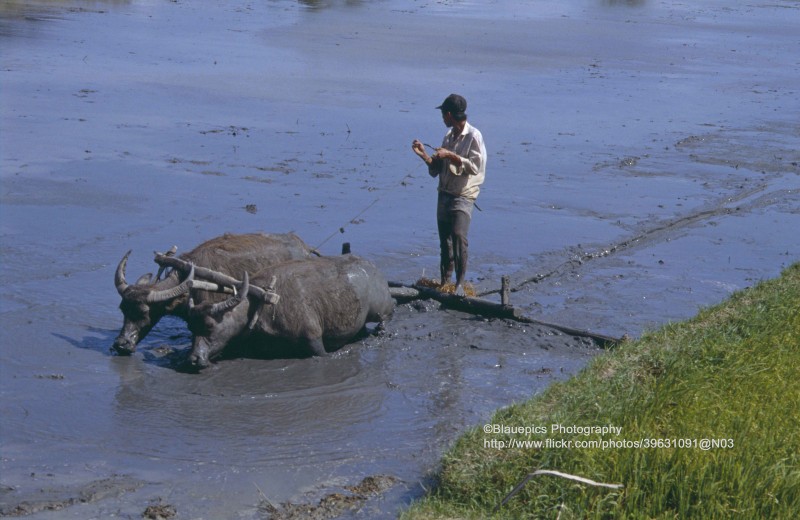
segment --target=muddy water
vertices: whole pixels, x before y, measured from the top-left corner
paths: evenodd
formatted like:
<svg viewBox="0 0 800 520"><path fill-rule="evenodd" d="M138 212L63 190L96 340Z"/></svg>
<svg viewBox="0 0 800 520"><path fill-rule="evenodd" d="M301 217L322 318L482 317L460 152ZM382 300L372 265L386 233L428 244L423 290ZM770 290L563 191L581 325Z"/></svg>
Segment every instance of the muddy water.
<svg viewBox="0 0 800 520"><path fill-rule="evenodd" d="M470 119L483 131L490 154L489 170L471 231L471 281L491 299L502 275L512 276L513 301L533 317L619 337L685 317L797 261L800 218L799 38L800 5L790 0L732 7L729 2L497 2L276 2L163 2L5 3L0 7L2 198L0 202L0 373L1 411L0 510L30 513L30 518L139 518L147 507L173 506L181 518L264 518L266 502L312 503L373 476L392 476L390 488L342 515L361 518L391 517L413 497L447 445L465 428L484 422L493 409L526 397L575 372L597 352L588 342L549 330L437 310L430 304L399 307L386 337L370 337L350 345L327 360L231 358L198 375L179 370L190 339L180 321L164 320L129 359L107 353L121 323L112 277L117 261L132 247L129 276L154 270L150 253L177 244L182 252L223 231L294 231L327 254L336 254L344 240L380 266L390 280L411 281L437 271L433 184L408 148L414 138L436 143L445 131L434 107L453 90L470 100Z"/></svg>

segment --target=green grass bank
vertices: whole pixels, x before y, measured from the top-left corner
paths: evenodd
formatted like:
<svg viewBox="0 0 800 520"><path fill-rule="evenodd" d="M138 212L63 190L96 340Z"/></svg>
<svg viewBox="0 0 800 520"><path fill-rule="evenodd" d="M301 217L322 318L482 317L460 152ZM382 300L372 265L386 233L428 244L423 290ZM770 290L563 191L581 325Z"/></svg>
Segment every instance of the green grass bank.
<svg viewBox="0 0 800 520"><path fill-rule="evenodd" d="M667 519L791 519L800 515L800 262L786 269L781 276L733 294L725 303L703 310L689 321L668 325L596 358L581 373L530 400L498 411L488 427L480 426L464 434L444 456L436 488L400 516L404 520L435 519L549 519L594 518ZM525 477L536 470L554 470L604 483L621 484L619 490L594 486L551 475L537 475L495 512L496 508ZM620 429L619 433L591 431L609 425Z"/></svg>

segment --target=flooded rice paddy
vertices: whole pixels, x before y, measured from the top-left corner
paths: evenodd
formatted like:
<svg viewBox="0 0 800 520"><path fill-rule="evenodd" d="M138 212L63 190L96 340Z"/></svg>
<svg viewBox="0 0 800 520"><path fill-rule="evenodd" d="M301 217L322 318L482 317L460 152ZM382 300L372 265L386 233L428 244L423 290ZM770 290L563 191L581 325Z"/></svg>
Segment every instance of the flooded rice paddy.
<svg viewBox="0 0 800 520"><path fill-rule="evenodd" d="M439 457L460 432L487 421L494 409L522 400L575 373L599 351L591 341L546 328L443 310L430 301L399 306L386 334L358 340L326 359L229 358L196 375L179 369L191 339L182 322L165 318L130 357L114 357L108 350L122 322L112 273L125 251L132 249L129 277L153 271L152 252L177 245L181 253L222 232L294 232L325 254L338 254L343 241L378 265L389 280L410 282L438 271L434 183L409 148L413 139L436 143L446 131L435 108L450 91L468 98L470 121L483 131L489 153L487 177L472 224L470 280L486 298L497 299L501 276L511 276L513 302L532 318L618 337L684 319L800 259L800 95L800 5L793 1L755 3L587 0L527 2L346 1L184 2L134 1L4 2L0 7L0 161L0 414L0 515L34 518L140 518L145 514L197 519L291 517L293 504L317 507L318 518L392 518L426 486Z"/></svg>

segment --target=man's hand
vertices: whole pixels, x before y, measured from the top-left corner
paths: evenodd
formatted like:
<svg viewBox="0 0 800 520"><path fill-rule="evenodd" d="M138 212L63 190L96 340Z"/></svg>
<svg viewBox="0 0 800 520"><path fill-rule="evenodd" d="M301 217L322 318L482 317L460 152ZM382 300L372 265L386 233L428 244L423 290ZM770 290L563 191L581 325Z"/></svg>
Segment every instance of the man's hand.
<svg viewBox="0 0 800 520"><path fill-rule="evenodd" d="M456 166L461 166L462 162L462 158L455 153L444 148L437 148L436 153L434 157L444 159L449 161Z"/></svg>
<svg viewBox="0 0 800 520"><path fill-rule="evenodd" d="M420 141L415 139L412 144L412 150L421 158L427 163L425 164L430 164L433 159L429 156L425 150L424 144Z"/></svg>

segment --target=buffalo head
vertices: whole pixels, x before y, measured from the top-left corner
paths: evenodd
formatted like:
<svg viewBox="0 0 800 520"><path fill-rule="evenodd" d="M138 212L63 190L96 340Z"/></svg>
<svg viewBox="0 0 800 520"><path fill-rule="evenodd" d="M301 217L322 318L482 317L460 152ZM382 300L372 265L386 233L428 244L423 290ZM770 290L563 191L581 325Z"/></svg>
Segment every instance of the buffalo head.
<svg viewBox="0 0 800 520"><path fill-rule="evenodd" d="M189 314L187 322L193 336L190 362L197 368L205 368L209 366L210 360L219 355L231 340L244 330L247 324L248 304L241 305L248 302L249 282L249 275L245 271L240 290L228 299L216 303L206 302L195 305L193 299L189 299Z"/></svg>
<svg viewBox="0 0 800 520"><path fill-rule="evenodd" d="M179 284L178 275L174 272L161 282L151 283L152 274L147 274L139 278L135 284L127 284L125 272L127 263L131 251L128 251L120 262L115 273L115 286L122 299L119 306L124 318L123 326L113 344L112 349L120 355L128 355L134 352L139 341L145 337L164 315L179 313L190 287L188 280L193 276L193 268L188 279Z"/></svg>

